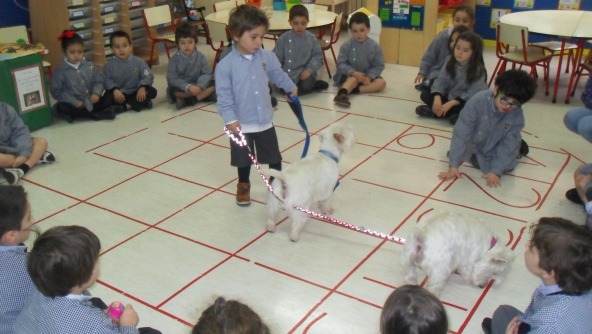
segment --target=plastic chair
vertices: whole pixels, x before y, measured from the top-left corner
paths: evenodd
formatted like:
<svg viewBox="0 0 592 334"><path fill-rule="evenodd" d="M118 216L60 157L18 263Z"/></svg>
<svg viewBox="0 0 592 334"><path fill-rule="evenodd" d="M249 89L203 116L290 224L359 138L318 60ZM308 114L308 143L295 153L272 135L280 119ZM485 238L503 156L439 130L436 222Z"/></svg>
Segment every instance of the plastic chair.
<svg viewBox="0 0 592 334"><path fill-rule="evenodd" d="M237 6L237 2L235 0L232 0L228 1L224 1L218 2L213 4L213 8L214 12L225 10L229 10L236 7Z"/></svg>
<svg viewBox="0 0 592 334"><path fill-rule="evenodd" d="M498 61L490 79L489 84L490 86L497 74L505 71L507 63L512 63L512 69L517 65L530 67L530 75L536 78L536 66L543 66L543 75L546 85L545 95L549 95L549 75L550 61L553 56L552 54L546 55L541 47L528 47L528 28L526 27L512 25L499 22L497 23L496 50Z"/></svg>
<svg viewBox="0 0 592 334"><path fill-rule="evenodd" d="M205 7L188 7L185 0L179 0L179 1L186 16L188 22L197 30L199 35L205 36L208 44L210 43L207 36L207 32L205 28L206 21L204 15Z"/></svg>
<svg viewBox="0 0 592 334"><path fill-rule="evenodd" d="M554 56L559 56L561 51L561 46L562 42L558 41L548 41L546 42L530 43L529 46L538 47L542 48L544 51L549 52ZM568 52L568 58L566 64L566 68L565 73L569 73L570 64L572 65L572 69L576 67L574 53L578 47L576 44L570 43L565 43L563 50Z"/></svg>
<svg viewBox="0 0 592 334"><path fill-rule="evenodd" d="M592 75L592 47L588 51L587 55L583 58L582 62L578 65L569 84L568 93L566 97L565 103L569 103L569 98L574 96L575 92L580 80L581 76L588 76Z"/></svg>
<svg viewBox="0 0 592 334"><path fill-rule="evenodd" d="M6 43L23 44L27 44L31 45L32 43L29 32L26 26L22 25L16 26L6 27L0 28L0 43ZM47 75L51 76L52 72L51 67L51 63L47 61L43 60L42 64ZM49 51L45 48L41 54L47 54Z"/></svg>
<svg viewBox="0 0 592 334"><path fill-rule="evenodd" d="M316 36L320 43L323 54L324 62L330 79L332 77L327 60L325 52L330 49L334 59L336 65L337 63L336 55L334 51L333 46L338 40L341 32L341 28L343 17L342 13L338 13L332 25L330 39L326 40L321 36Z"/></svg>
<svg viewBox="0 0 592 334"><path fill-rule="evenodd" d="M168 58L170 59L169 49L176 48L174 28L175 29L169 5L156 6L158 7L147 8L143 10L144 21L148 37L152 42L150 54L149 66L153 66L153 62L155 47L157 43L162 43L165 49Z"/></svg>
<svg viewBox="0 0 592 334"><path fill-rule="evenodd" d="M209 43L212 49L216 52L213 65L213 73L215 70L215 68L225 47L228 47L230 38L230 33L226 24L212 21L207 21L205 25L206 31L208 35Z"/></svg>

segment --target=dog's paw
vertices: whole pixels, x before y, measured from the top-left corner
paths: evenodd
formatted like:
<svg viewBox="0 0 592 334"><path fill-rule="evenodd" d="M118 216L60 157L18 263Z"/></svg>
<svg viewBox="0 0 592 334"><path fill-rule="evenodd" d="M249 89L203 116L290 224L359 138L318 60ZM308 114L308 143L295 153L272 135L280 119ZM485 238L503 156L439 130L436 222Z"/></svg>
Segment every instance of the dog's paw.
<svg viewBox="0 0 592 334"><path fill-rule="evenodd" d="M276 226L275 221L271 220L270 219L267 223L267 231L271 232L271 233L275 232L276 228Z"/></svg>
<svg viewBox="0 0 592 334"><path fill-rule="evenodd" d="M295 242L299 241L300 237L298 233L296 233L292 232L290 235L290 240L294 242Z"/></svg>

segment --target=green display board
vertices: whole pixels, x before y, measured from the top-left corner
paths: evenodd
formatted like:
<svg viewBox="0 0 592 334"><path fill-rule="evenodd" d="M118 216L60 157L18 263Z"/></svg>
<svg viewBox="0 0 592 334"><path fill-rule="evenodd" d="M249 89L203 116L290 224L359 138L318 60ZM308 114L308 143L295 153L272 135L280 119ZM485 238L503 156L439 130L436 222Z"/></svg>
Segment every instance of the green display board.
<svg viewBox="0 0 592 334"><path fill-rule="evenodd" d="M51 108L41 56L37 53L15 58L0 58L0 100L14 107L31 131L52 123L52 115Z"/></svg>
<svg viewBox="0 0 592 334"><path fill-rule="evenodd" d="M419 30L423 30L424 13L425 7L421 5L411 5L409 1L387 0L380 0L378 6L378 17L380 17L383 26L402 29Z"/></svg>

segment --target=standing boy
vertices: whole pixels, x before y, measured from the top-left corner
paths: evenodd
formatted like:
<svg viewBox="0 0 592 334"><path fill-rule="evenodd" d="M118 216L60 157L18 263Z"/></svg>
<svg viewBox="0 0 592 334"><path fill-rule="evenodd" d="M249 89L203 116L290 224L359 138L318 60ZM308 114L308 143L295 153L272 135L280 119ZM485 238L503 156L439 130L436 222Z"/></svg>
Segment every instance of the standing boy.
<svg viewBox="0 0 592 334"><path fill-rule="evenodd" d="M340 87L337 95L334 99L334 103L348 108L351 104L348 97L348 93L365 93L380 92L386 87L386 83L381 74L385 67L383 53L378 43L372 39L368 38L370 30L370 22L368 16L362 12L356 12L350 17L349 26L353 37L341 46L337 62L337 72L334 77L334 84Z"/></svg>
<svg viewBox="0 0 592 334"><path fill-rule="evenodd" d="M328 83L321 80L316 80L316 76L317 72L323 63L323 53L317 39L313 34L306 30L309 20L309 13L306 7L302 5L294 5L289 12L289 22L292 29L282 34L277 40L274 50L282 66L282 68L297 85L298 89L300 95L308 94L314 90L323 90L328 88Z"/></svg>
<svg viewBox="0 0 592 334"><path fill-rule="evenodd" d="M25 190L22 186L0 186L0 283L0 334L12 333L14 321L23 308L28 297L35 291L35 287L26 269L27 254L26 246L22 243L28 239L33 224L30 207Z"/></svg>
<svg viewBox="0 0 592 334"><path fill-rule="evenodd" d="M212 71L205 56L196 49L197 39L197 31L188 23L183 23L176 28L175 34L175 38L179 51L170 58L167 69L167 97L170 104L176 102L176 108L180 109L187 105L193 105L199 101L209 100L216 101L212 94L215 90L213 82Z"/></svg>
<svg viewBox="0 0 592 334"><path fill-rule="evenodd" d="M298 91L296 85L282 69L277 57L273 52L262 49L263 37L269 27L269 22L265 13L255 7L247 5L241 5L232 10L229 20L229 30L234 41L231 52L219 62L216 68L216 89L218 96L217 109L229 130L235 133L240 129L245 135L247 141L252 151L256 152L258 161L269 165L271 169L281 170L281 156L277 137L273 123L273 111L269 91L269 81L295 97ZM250 177L251 161L245 148L237 145L231 139L231 165L237 167L239 181L237 185L236 203L242 206L250 205Z"/></svg>
<svg viewBox="0 0 592 334"><path fill-rule="evenodd" d="M541 285L535 290L531 301L524 313L509 305L501 305L495 312L492 318L485 318L482 324L483 329L486 334L520 333L550 333L563 334L590 333L592 329L592 270L592 234L582 226L561 218L541 218L531 233L531 238L525 249L525 263L528 270L542 280Z"/></svg>
<svg viewBox="0 0 592 334"><path fill-rule="evenodd" d="M125 31L115 31L110 37L111 48L114 51L115 57L110 58L105 65L103 71L103 76L106 94L112 95L115 104L122 106L123 110L126 110L128 105L134 110L138 112L144 109L150 109L152 106L152 100L157 96L157 91L152 85L154 80L154 76L150 70L146 62L140 58L132 54L131 38Z"/></svg>
<svg viewBox="0 0 592 334"><path fill-rule="evenodd" d="M161 332L151 329L136 329L139 318L133 307L127 303L119 319L113 320L99 308L94 306L90 301L90 296L82 293L93 285L98 277L99 269L99 262L100 242L96 235L84 227L78 226L57 226L47 230L36 239L27 263L27 271L38 290L32 294L14 324L14 333L21 334L41 333L48 334L77 333L146 333L157 334Z"/></svg>
<svg viewBox="0 0 592 334"><path fill-rule="evenodd" d="M55 162L55 156L50 152L46 150L48 145L47 140L41 137L31 137L29 130L18 115L14 108L4 102L0 102L0 168L3 172L3 176L9 184L17 184L20 180L31 168L40 163L42 164Z"/></svg>
<svg viewBox="0 0 592 334"><path fill-rule="evenodd" d="M488 187L497 187L501 185L500 180L501 175L514 169L518 163L517 157L521 143L521 131L525 124L522 106L534 96L536 89L536 81L525 72L521 70L507 70L496 77L493 91L487 90L479 92L469 99L460 113L458 120L454 127L449 154L449 171L439 173L438 178L446 180L461 177L459 167L464 161L468 161L483 172L483 176Z"/></svg>

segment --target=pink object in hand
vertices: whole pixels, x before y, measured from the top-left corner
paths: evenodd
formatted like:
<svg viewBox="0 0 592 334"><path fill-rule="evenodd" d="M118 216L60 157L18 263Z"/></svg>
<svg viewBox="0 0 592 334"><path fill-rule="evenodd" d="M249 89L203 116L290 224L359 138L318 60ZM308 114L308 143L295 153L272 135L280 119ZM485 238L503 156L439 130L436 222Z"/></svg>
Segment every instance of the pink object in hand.
<svg viewBox="0 0 592 334"><path fill-rule="evenodd" d="M122 314L124 310L124 305L120 302L114 302L109 306L107 314L110 318L115 319L119 319Z"/></svg>

